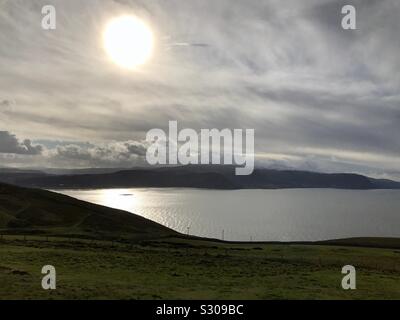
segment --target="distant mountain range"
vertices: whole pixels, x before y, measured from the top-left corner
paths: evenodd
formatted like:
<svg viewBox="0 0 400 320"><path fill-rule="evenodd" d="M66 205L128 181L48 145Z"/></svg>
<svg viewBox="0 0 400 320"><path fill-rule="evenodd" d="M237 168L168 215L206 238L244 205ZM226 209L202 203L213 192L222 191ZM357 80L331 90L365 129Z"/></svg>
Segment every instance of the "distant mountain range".
<svg viewBox="0 0 400 320"><path fill-rule="evenodd" d="M22 170L0 169L0 181L21 186L51 189L76 189L150 187L160 188L173 187L220 189L268 189L291 188L321 188L354 189L366 190L371 189L400 189L400 182L388 180L370 178L362 175L345 173L337 173L333 174L288 170L256 169L251 176L235 176L233 166L200 165L196 166L170 167L149 169L149 168L120 170L115 172L104 172L100 169L94 173L88 169L78 174L51 174L40 171L32 170L26 171Z"/></svg>

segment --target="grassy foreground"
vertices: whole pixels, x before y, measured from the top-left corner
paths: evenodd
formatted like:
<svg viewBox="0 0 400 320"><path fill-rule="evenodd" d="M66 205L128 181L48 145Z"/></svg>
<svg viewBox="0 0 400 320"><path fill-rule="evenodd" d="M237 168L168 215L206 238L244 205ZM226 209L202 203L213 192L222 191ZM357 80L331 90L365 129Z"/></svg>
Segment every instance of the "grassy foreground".
<svg viewBox="0 0 400 320"><path fill-rule="evenodd" d="M31 237L24 241L21 237L6 236L0 242L0 299L400 299L400 250L352 247L311 245L259 244L233 244L172 238L152 241L146 241L134 244L87 240L52 238L48 240ZM346 264L354 265L357 269L357 290L346 291L341 288L341 268ZM53 291L44 291L41 287L41 268L48 264L55 265L57 272L57 289Z"/></svg>

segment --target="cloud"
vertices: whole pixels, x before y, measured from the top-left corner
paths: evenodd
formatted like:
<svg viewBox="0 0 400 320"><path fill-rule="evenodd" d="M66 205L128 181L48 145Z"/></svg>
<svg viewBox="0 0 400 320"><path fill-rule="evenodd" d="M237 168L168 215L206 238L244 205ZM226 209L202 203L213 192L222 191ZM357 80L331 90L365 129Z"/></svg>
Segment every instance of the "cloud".
<svg viewBox="0 0 400 320"><path fill-rule="evenodd" d="M7 99L3 99L5 100L0 100L0 113L2 113L2 115L8 115L13 109L16 104L15 101Z"/></svg>
<svg viewBox="0 0 400 320"><path fill-rule="evenodd" d="M9 100L4 100L0 101L0 108L7 107L11 106L12 104L13 103Z"/></svg>
<svg viewBox="0 0 400 320"><path fill-rule="evenodd" d="M11 132L27 132L33 141L43 140L64 141L57 154L53 149L52 163L66 166L128 163L144 155L140 145L124 145L128 141L142 141L147 131L154 128L166 128L169 120L177 120L180 128L253 128L256 132L256 153L263 159L265 154L280 155L286 166L314 168L329 171L365 170L369 172L397 172L400 155L400 94L400 36L400 2L396 0L304 0L287 0L284 5L279 0L218 0L172 0L64 1L60 0L38 1L27 4L25 0L2 2L0 13L0 97L12 97L19 103L12 106L13 110L0 118L0 127ZM126 72L113 65L103 51L100 36L104 26L110 18L122 13L134 13L149 23L157 36L157 48L151 61L136 72ZM44 32L40 27L42 4L54 4L57 10L58 26L56 31ZM356 6L358 30L352 31L341 30L341 7L344 3ZM82 140L92 142L92 146L81 146ZM0 112L8 103L0 103Z"/></svg>
<svg viewBox="0 0 400 320"><path fill-rule="evenodd" d="M32 145L30 140L26 139L21 142L18 140L16 136L6 131L0 131L0 153L4 153L24 155L37 155L41 154L42 150L42 146L38 145L34 146Z"/></svg>
<svg viewBox="0 0 400 320"><path fill-rule="evenodd" d="M141 164L145 164L145 157L147 148L144 142L132 141L126 141L118 142L114 141L109 143L102 143L97 145L91 144L82 144L78 145L74 144L60 145L53 149L48 150L47 155L48 161L54 165L61 165L71 167L122 167L126 166L129 167Z"/></svg>
<svg viewBox="0 0 400 320"><path fill-rule="evenodd" d="M205 43L198 43L180 42L176 42L174 43L170 43L169 46L172 47L195 47L204 48L209 47L209 45Z"/></svg>
<svg viewBox="0 0 400 320"><path fill-rule="evenodd" d="M129 142L125 142L124 144L127 149L127 155L133 155L140 156L144 157L146 155L147 149L144 145L137 142L133 142L131 141Z"/></svg>

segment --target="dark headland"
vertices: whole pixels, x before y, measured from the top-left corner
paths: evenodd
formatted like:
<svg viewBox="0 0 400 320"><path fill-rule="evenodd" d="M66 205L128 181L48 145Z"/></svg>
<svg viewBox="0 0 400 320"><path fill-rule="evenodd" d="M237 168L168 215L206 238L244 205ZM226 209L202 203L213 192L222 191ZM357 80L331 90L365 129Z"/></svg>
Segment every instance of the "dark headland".
<svg viewBox="0 0 400 320"><path fill-rule="evenodd" d="M250 176L238 176L234 174L234 167L228 166L217 166L194 166L159 168L124 169L113 172L94 170L77 171L73 171L69 174L51 174L40 171L20 171L0 170L0 182L10 183L21 186L51 189L56 189L60 188L69 189L122 188L147 187L164 188L168 187L185 188L234 189L268 189L291 188L327 188L363 190L380 189L400 189L400 182L382 179L376 179L357 174L347 173L336 173L332 174L303 171L286 170L256 169Z"/></svg>

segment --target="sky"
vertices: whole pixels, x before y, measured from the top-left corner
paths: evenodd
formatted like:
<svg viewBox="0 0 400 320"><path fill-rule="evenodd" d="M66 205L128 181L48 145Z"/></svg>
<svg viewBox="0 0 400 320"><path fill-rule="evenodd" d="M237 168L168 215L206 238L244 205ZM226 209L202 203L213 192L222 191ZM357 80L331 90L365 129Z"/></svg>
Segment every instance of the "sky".
<svg viewBox="0 0 400 320"><path fill-rule="evenodd" d="M131 167L145 164L146 133L153 128L167 129L169 120L177 120L180 128L207 129L255 129L255 153L257 166L329 172L356 172L376 177L400 179L400 2L396 0L361 0L357 1L325 0L139 0L0 0L0 166L71 168L102 167ZM108 57L103 47L102 35L109 20L127 13L137 16L150 26L155 36L155 48L151 59L135 71L119 68ZM341 8L346 4L352 4L357 10L357 30L343 30L341 26ZM42 6L55 5L57 16L57 30L42 30Z"/></svg>

